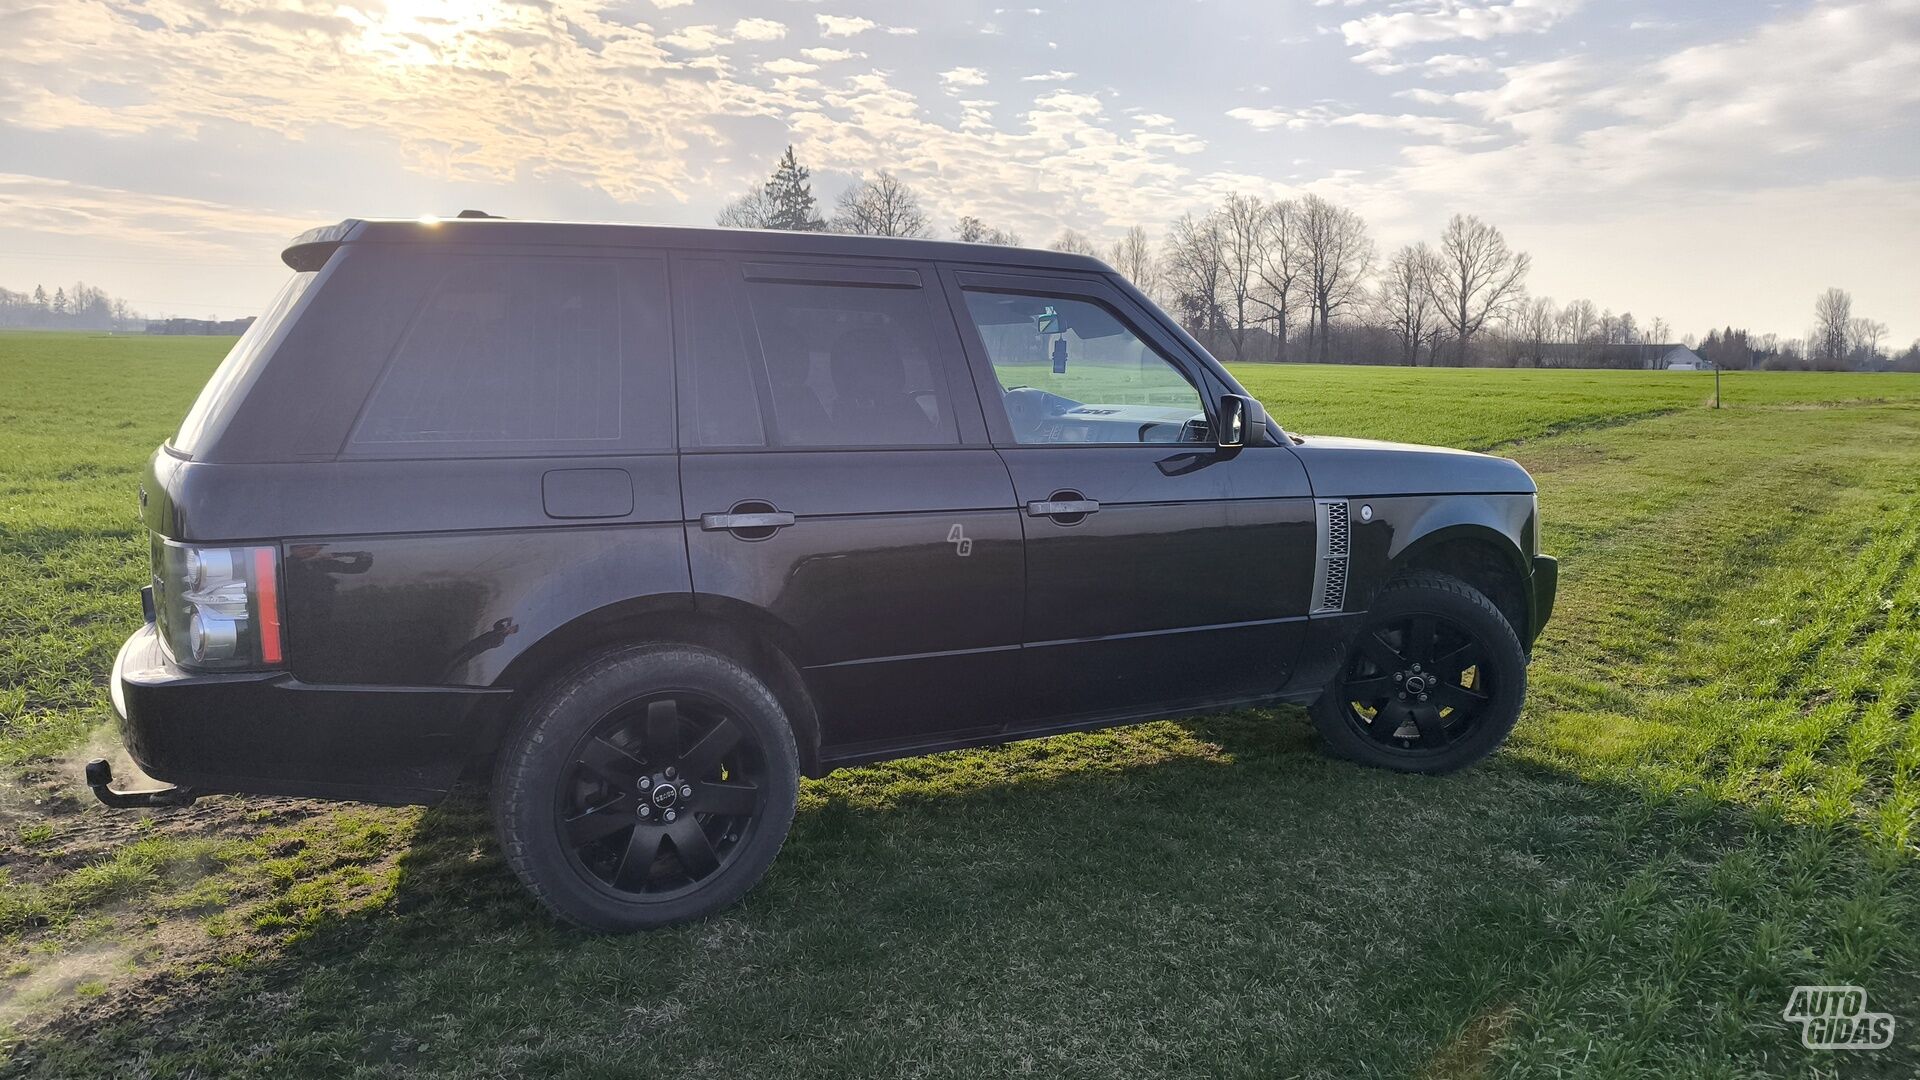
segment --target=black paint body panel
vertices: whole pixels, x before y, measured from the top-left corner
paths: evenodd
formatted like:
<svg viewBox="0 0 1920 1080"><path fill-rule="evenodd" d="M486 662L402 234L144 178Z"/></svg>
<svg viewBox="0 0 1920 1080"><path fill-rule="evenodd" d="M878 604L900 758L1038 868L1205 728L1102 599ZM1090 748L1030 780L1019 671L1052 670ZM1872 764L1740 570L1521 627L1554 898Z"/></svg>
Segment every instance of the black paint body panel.
<svg viewBox="0 0 1920 1080"><path fill-rule="evenodd" d="M990 449L931 449L860 452L684 455L683 474L689 518L685 536L698 597L724 597L766 612L792 632L796 663L806 675L822 717L824 744L927 737L944 731L995 730L1026 706L1017 694L1023 559L1020 526L1006 469ZM698 518L752 500L795 514L795 523L759 540L703 529Z"/></svg>
<svg viewBox="0 0 1920 1080"><path fill-rule="evenodd" d="M1271 422L1241 446L1016 446L958 290L975 280L1098 297L1185 372L1206 399L1245 391L1175 324L1094 259L963 245L689 230L462 222L430 233L403 223L352 223L302 239L288 259L319 274L269 360L193 461L165 446L154 454L140 495L145 526L174 541L276 546L286 659L272 670L214 674L181 667L148 627L130 639L114 672L129 750L151 775L206 791L256 791L404 802L432 802L475 760L491 754L531 689L592 646L679 632L783 661L817 724L801 733L811 769L1243 704L1312 700L1337 669L1372 597L1399 567L1453 540L1480 544L1524 586L1523 638L1530 643L1552 607L1557 568L1539 554L1532 482L1516 464L1486 455L1315 437L1296 442ZM619 263L625 415L655 423L675 412L679 328L662 295L689 254L755 281L870 282L922 294L939 316L927 361L950 392L957 443L916 447L702 450L658 430L630 430L589 452L479 454L351 446L362 405L449 255L518 253ZM1316 609L1317 502L1345 501L1353 528L1345 607ZM708 514L791 513L792 522L757 531L712 526ZM1063 498L1099 504L1077 520L1031 507Z"/></svg>

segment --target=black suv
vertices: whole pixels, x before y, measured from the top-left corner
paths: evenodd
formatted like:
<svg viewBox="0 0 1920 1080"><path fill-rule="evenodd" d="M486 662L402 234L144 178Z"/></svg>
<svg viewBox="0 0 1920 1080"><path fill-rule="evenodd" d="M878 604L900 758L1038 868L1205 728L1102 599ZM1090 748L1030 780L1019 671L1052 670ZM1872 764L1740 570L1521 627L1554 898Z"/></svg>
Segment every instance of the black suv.
<svg viewBox="0 0 1920 1080"><path fill-rule="evenodd" d="M130 756L169 788L127 793L95 762L88 783L113 805L177 803L214 791L430 804L475 766L487 770L501 845L516 873L556 915L599 931L658 927L739 899L774 859L794 814L798 778L857 763L1258 703L1306 702L1330 750L1382 768L1441 773L1482 759L1504 740L1523 702L1529 648L1553 606L1556 562L1539 553L1535 485L1512 461L1472 453L1285 433L1191 337L1113 270L1091 257L981 245L804 234L485 220L350 221L302 234L283 254L296 276L226 358L172 440L157 450L139 496L153 552L147 623L120 651L111 682Z"/></svg>

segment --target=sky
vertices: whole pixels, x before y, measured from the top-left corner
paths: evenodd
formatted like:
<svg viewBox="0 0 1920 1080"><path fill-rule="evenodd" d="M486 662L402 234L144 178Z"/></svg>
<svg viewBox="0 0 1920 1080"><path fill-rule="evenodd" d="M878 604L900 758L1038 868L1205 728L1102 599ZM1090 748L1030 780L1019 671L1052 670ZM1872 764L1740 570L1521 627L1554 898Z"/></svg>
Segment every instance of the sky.
<svg viewBox="0 0 1920 1080"><path fill-rule="evenodd" d="M411 217L476 208L511 217L706 224L727 200L758 184L792 142L824 205L858 176L886 167L917 188L943 232L963 213L1042 245L1070 226L1105 244L1136 223L1159 237L1172 220L1237 192L1278 199L1313 191L1363 213L1381 250L1437 236L1452 212L1479 214L1533 256L1532 293L1667 321L1676 337L1727 324L1797 336L1810 328L1815 294L1831 285L1852 291L1856 313L1887 323L1895 347L1920 335L1920 0L1263 0L1035 0L1030 8L957 0L925 5L869 0L447 0L0 0L0 287L89 281L151 313L225 317L257 311L288 273L277 254L296 232L349 217Z"/></svg>

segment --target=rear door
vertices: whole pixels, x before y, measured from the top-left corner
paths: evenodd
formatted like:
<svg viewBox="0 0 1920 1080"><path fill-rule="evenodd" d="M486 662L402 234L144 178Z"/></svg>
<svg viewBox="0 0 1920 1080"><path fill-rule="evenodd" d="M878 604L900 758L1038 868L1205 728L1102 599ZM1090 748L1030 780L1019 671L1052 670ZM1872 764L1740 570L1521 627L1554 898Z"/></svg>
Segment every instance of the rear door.
<svg viewBox="0 0 1920 1080"><path fill-rule="evenodd" d="M857 756L861 748L932 743L999 730L1005 723L1018 670L1023 538L1008 472L990 445L954 325L930 264L683 256L674 259L675 289L679 311L678 375L685 527L696 603L717 609L756 609L779 625L820 705L826 756Z"/></svg>
<svg viewBox="0 0 1920 1080"><path fill-rule="evenodd" d="M1283 445L1215 448L1210 421L1224 385L1120 291L1094 275L1020 275L948 271L953 307L968 325L965 337L989 430L1014 480L1026 542L1027 576L1023 629L1028 724L1044 726L1085 716L1199 705L1274 692L1289 676L1306 625L1315 553L1315 510L1304 467Z"/></svg>

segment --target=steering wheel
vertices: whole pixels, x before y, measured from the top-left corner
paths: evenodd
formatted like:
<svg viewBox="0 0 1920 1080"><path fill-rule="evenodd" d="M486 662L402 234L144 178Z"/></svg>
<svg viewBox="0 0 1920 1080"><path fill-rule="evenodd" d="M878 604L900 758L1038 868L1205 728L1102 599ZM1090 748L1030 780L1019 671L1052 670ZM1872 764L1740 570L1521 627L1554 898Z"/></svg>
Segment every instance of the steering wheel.
<svg viewBox="0 0 1920 1080"><path fill-rule="evenodd" d="M1015 386L1007 389L1002 395L1010 422L1016 434L1031 434L1047 416L1047 394L1027 386Z"/></svg>

